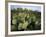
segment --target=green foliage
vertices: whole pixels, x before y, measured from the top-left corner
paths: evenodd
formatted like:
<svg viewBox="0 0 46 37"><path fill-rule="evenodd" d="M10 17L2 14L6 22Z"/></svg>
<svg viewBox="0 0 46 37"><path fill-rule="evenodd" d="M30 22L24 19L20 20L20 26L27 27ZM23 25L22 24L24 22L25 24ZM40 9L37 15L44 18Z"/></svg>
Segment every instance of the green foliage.
<svg viewBox="0 0 46 37"><path fill-rule="evenodd" d="M11 10L11 18L12 16L11 21L12 21L11 24L11 31L18 31L31 30L40 30L41 28L41 12L29 10L25 8L26 9L20 8L15 9Z"/></svg>

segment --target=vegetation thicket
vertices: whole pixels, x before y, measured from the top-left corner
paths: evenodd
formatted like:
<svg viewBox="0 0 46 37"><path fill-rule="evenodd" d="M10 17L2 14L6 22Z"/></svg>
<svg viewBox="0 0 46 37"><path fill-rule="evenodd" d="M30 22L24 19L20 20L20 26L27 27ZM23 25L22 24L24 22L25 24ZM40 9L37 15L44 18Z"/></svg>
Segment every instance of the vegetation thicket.
<svg viewBox="0 0 46 37"><path fill-rule="evenodd" d="M40 30L41 28L41 12L35 11L25 8L26 9L21 8L17 8L15 9L11 9L11 31L22 31L35 30Z"/></svg>

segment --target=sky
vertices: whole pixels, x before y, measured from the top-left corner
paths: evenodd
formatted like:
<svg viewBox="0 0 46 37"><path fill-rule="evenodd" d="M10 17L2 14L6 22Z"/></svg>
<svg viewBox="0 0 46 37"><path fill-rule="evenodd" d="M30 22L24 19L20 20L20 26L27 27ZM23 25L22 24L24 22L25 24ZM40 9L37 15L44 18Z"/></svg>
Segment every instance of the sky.
<svg viewBox="0 0 46 37"><path fill-rule="evenodd" d="M41 12L41 6L30 6L26 5L28 6L24 5L11 5L11 9L12 9L16 8L14 9L19 8L25 8L30 9L34 11L38 11Z"/></svg>

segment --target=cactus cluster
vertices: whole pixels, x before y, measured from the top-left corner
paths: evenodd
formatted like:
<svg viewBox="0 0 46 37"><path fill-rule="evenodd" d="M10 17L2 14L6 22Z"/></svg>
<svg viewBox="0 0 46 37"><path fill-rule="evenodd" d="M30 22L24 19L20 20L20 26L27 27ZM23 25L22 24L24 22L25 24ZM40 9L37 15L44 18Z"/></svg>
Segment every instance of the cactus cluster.
<svg viewBox="0 0 46 37"><path fill-rule="evenodd" d="M41 12L29 10L27 9L18 8L16 9L11 10L11 31L22 31L35 30L40 30L41 28Z"/></svg>

